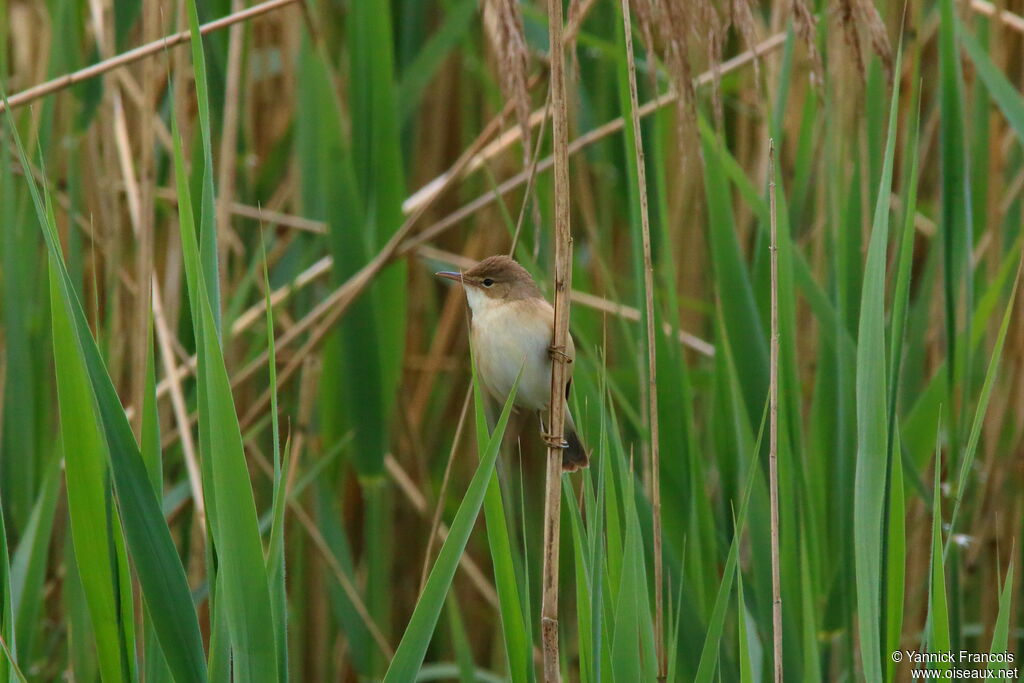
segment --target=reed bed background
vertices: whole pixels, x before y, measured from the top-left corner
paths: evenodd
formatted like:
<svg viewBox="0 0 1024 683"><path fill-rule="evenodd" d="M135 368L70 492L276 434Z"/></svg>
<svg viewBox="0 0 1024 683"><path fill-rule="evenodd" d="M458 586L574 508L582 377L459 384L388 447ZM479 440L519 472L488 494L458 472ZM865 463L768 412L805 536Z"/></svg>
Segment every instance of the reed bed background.
<svg viewBox="0 0 1024 683"><path fill-rule="evenodd" d="M512 0L207 0L4 0L0 23L4 158L0 168L0 635L2 680L544 680L541 607L559 642L546 678L591 681L789 680L909 680L911 665L893 662L894 650L1021 653L1020 538L1024 516L1024 319L1019 289L1024 209L1024 2L953 1L571 0L563 5ZM571 329L578 350L571 407L592 451L589 470L550 481L562 493L556 583L543 585L546 451L531 417L486 407L474 385L463 292L435 281L432 273L510 249L553 296L556 239L570 229ZM774 582L782 598L781 628L774 628Z"/></svg>

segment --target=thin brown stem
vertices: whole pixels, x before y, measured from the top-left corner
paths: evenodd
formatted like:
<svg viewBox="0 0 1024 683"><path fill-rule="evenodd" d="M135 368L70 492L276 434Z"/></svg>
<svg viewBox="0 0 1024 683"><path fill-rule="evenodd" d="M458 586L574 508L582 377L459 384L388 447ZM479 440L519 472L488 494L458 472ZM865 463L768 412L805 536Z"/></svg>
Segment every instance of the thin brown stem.
<svg viewBox="0 0 1024 683"><path fill-rule="evenodd" d="M632 38L629 0L621 0L630 93L630 110L636 163L641 223L644 269L647 362L647 416L649 421L650 449L649 477L653 519L653 539L655 598L655 642L659 682L667 678L667 660L665 651L664 626L662 540L659 433L656 382L656 352L653 293L654 289L649 216L644 152L640 124L635 61Z"/></svg>
<svg viewBox="0 0 1024 683"><path fill-rule="evenodd" d="M172 346L172 334L165 313L159 283L155 277L152 280L152 307L157 340L165 373L168 380L174 417L177 423L191 492L196 514L198 527L205 538L207 531L205 508L205 497L203 493L201 472L197 452L192 436L191 423L185 400L179 371Z"/></svg>
<svg viewBox="0 0 1024 683"><path fill-rule="evenodd" d="M554 244L555 252L553 349L557 351L566 348L568 336L572 257L567 110L564 59L562 40L563 16L561 0L548 0L548 24L549 28L554 192ZM548 448L545 492L541 622L544 680L550 683L559 681L558 586L560 508L561 497L562 449L557 445L562 441L565 413L564 389L569 375L565 354L554 353L552 359L551 387L547 428L551 436Z"/></svg>
<svg viewBox="0 0 1024 683"><path fill-rule="evenodd" d="M778 261L774 139L769 139L769 174L771 291L770 385L770 441L769 450L771 519L770 523L771 547L774 677L776 683L783 682L782 615L782 599L781 595L778 494L778 383L779 346L778 296Z"/></svg>
<svg viewBox="0 0 1024 683"><path fill-rule="evenodd" d="M434 512L432 516L430 530L424 555L424 561L421 573L420 594L425 585L429 570L432 556L433 542L441 523L441 517L452 467L465 423L472 392L472 383L467 389L443 476Z"/></svg>

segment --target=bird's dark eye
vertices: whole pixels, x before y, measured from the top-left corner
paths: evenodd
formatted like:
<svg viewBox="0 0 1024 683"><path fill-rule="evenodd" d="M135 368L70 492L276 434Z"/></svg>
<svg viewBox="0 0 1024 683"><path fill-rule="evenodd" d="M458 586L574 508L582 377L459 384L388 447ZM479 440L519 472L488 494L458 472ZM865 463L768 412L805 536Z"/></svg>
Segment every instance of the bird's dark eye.
<svg viewBox="0 0 1024 683"><path fill-rule="evenodd" d="M485 278L482 283L485 287L491 287L494 283L494 281L490 278Z"/></svg>

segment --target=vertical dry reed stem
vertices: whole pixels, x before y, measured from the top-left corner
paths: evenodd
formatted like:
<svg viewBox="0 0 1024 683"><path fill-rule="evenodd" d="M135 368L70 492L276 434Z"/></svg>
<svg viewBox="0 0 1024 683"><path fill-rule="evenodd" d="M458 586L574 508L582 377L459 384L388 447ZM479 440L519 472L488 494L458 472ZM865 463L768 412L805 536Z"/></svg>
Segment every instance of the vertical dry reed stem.
<svg viewBox="0 0 1024 683"><path fill-rule="evenodd" d="M778 380L779 348L777 231L774 139L769 139L769 182L770 228L771 294L770 384L770 441L769 450L771 518L770 522L771 546L773 637L774 681L779 683L783 682L782 617L782 606L779 547L778 468L777 464L778 448Z"/></svg>
<svg viewBox="0 0 1024 683"><path fill-rule="evenodd" d="M193 441L189 415L186 404L173 348L173 337L165 313L159 283L154 276L151 281L152 307L157 340L166 377L170 380L169 384L173 413L178 426L187 473L196 513L198 527L205 538L207 531L205 508L205 499L202 486L202 479L196 449Z"/></svg>
<svg viewBox="0 0 1024 683"><path fill-rule="evenodd" d="M553 350L558 351L566 347L569 319L569 292L572 264L569 189L567 112L563 47L562 43L563 21L561 0L548 0L548 14L550 49L550 84L552 111L552 140L554 163L554 237L555 257L554 280L554 313ZM544 527L544 543L541 616L544 681L560 681L558 649L558 588L559 536L562 463L562 448L549 444L547 458ZM565 355L556 352L552 354L552 375L548 422L551 443L557 444L562 440L565 409L564 392L568 375Z"/></svg>
<svg viewBox="0 0 1024 683"><path fill-rule="evenodd" d="M649 215L644 152L640 126L639 107L629 4L628 0L621 0L630 93L630 110L637 170L638 192L640 207L644 269L647 363L647 390L648 404L647 409L650 433L650 492L653 515L653 535L655 602L655 642L658 665L658 680L665 680L667 673L667 663L665 654L664 625L661 499L660 490L660 462L657 395L656 386L656 355L653 292L654 288Z"/></svg>

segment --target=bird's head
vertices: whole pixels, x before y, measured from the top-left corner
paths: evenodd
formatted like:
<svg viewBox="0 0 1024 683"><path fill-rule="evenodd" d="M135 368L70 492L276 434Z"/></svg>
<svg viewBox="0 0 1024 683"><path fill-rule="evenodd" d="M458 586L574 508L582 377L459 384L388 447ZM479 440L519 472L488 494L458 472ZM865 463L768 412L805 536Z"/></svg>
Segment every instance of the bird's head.
<svg viewBox="0 0 1024 683"><path fill-rule="evenodd" d="M470 269L464 272L441 271L435 274L440 277L464 284L470 306L475 311L481 307L502 302L541 297L541 292L527 270L510 257L499 255L486 258Z"/></svg>

